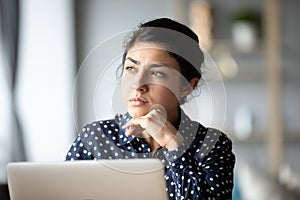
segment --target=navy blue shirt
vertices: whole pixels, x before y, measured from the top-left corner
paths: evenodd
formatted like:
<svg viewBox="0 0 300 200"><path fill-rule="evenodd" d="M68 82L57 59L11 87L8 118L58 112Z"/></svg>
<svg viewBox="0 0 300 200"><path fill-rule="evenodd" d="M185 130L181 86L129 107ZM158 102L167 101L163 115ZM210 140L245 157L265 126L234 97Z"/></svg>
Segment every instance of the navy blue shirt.
<svg viewBox="0 0 300 200"><path fill-rule="evenodd" d="M125 134L125 130L121 128L132 117L127 113L124 115L116 115L114 119L93 122L84 126L66 156L66 160L116 159L149 158L159 158L165 166L165 178L167 186L166 189L170 200L176 199L220 199L224 200L232 198L233 180L233 172L235 161L235 157L232 151L232 142L225 134L218 130L210 128L206 128L197 122L191 121L183 111L181 111L181 121L178 130L184 138L184 142L176 149L172 151L162 147L151 153L149 146L143 139L133 136L128 138Z"/></svg>

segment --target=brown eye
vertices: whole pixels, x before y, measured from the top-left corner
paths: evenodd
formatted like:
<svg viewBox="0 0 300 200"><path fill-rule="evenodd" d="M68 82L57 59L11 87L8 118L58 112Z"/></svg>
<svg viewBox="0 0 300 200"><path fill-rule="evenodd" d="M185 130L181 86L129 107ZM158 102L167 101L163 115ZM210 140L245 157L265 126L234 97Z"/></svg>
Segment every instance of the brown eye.
<svg viewBox="0 0 300 200"><path fill-rule="evenodd" d="M129 66L125 67L125 70L131 72L132 73L137 71L135 67Z"/></svg>
<svg viewBox="0 0 300 200"><path fill-rule="evenodd" d="M166 74L160 71L156 71L152 72L152 75L156 77L162 78L166 76Z"/></svg>

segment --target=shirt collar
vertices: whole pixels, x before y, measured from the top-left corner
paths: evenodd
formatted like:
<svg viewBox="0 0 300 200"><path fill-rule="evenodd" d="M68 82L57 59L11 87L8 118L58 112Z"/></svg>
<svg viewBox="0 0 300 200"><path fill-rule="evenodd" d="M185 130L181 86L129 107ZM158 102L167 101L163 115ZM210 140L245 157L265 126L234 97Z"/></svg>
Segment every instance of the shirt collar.
<svg viewBox="0 0 300 200"><path fill-rule="evenodd" d="M197 135L198 129L200 124L198 122L194 121L191 120L181 108L180 110L180 122L179 127L177 127L180 134L184 137L184 141L185 145L189 145L195 137L196 133Z"/></svg>
<svg viewBox="0 0 300 200"><path fill-rule="evenodd" d="M128 112L123 115L117 115L117 120L120 128L119 131L120 129L119 135L120 141L120 145L122 146L126 144L130 143L136 138L133 136L128 137L125 135L126 129L121 128L132 118Z"/></svg>

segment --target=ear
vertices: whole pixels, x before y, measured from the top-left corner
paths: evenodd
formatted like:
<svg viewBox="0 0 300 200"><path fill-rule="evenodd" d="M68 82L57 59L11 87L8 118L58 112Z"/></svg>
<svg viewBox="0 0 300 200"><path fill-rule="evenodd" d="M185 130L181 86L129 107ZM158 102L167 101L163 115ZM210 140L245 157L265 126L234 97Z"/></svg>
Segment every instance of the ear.
<svg viewBox="0 0 300 200"><path fill-rule="evenodd" d="M189 84L185 86L182 88L181 97L184 98L190 94L197 85L199 81L199 78L194 78L190 80Z"/></svg>

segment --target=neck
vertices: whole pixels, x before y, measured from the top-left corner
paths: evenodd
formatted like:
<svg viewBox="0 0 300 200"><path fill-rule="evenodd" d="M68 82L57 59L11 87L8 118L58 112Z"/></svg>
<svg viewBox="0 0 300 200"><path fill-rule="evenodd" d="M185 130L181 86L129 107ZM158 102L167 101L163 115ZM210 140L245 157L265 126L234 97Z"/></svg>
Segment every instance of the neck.
<svg viewBox="0 0 300 200"><path fill-rule="evenodd" d="M174 117L175 118L170 120L170 121L174 127L178 130L180 124L181 118L181 109L179 106L176 111L173 112L177 112L173 115Z"/></svg>

